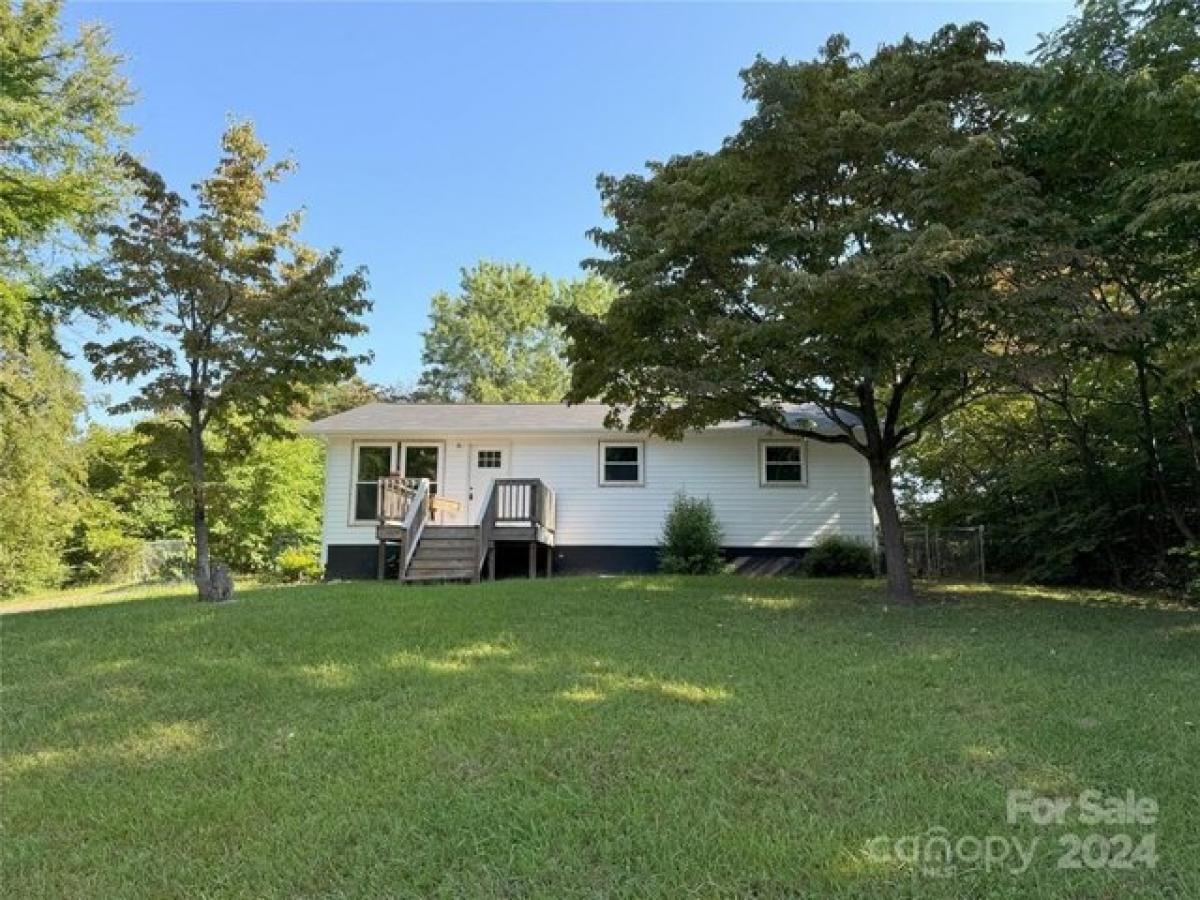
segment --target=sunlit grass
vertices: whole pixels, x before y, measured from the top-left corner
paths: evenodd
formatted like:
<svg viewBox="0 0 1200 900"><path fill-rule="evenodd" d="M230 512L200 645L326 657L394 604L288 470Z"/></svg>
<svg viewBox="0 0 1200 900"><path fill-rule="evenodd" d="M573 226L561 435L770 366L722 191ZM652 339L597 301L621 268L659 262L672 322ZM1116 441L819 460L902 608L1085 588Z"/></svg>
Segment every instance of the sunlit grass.
<svg viewBox="0 0 1200 900"><path fill-rule="evenodd" d="M171 596L186 596L195 593L195 587L189 583L183 582L169 585L155 584L95 584L63 589L46 589L12 598L0 599L0 614L46 609L66 608L128 602L133 600Z"/></svg>
<svg viewBox="0 0 1200 900"><path fill-rule="evenodd" d="M1200 897L1200 614L1112 594L964 585L929 589L940 602L913 610L886 608L873 582L622 577L417 588L371 583L240 590L237 603L215 607L191 602L189 588L104 595L72 593L48 610L0 615L3 739L0 781L2 891L12 897L679 897ZM1014 787L1067 796L1088 788L1157 798L1159 865L1150 871L1058 870L1052 850L1061 831L1005 822L1005 794ZM969 870L947 880L866 852L873 837L923 834L936 827L955 835L1043 837L1045 847L1028 876Z"/></svg>

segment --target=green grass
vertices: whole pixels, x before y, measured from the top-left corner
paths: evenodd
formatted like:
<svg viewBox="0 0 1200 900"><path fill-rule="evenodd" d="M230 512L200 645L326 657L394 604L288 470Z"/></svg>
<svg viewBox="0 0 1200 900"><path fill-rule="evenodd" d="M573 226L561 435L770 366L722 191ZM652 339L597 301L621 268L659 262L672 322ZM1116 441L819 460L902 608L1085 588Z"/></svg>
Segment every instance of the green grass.
<svg viewBox="0 0 1200 900"><path fill-rule="evenodd" d="M2 892L13 897L663 896L1197 897L1200 888L1200 615L1180 609L1139 608L1099 595L1023 590L957 590L954 601L909 610L885 609L874 584L726 578L567 579L428 589L374 583L246 590L226 607L201 606L180 595L0 616L3 689ZM1036 859L1024 875L968 867L947 878L868 852L872 837L928 834L935 827L958 836L1039 838ZM1153 797L1162 809L1152 828L1051 828L1005 822L1005 792L1018 788L1067 797L1087 788ZM1054 866L1063 831L1156 832L1159 859L1153 869L1060 871Z"/></svg>

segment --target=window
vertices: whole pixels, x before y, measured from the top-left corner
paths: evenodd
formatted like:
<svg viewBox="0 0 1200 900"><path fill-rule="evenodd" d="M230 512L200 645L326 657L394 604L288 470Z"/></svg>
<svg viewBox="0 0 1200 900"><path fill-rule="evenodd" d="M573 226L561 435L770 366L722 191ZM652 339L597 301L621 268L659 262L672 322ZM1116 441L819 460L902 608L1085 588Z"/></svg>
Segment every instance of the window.
<svg viewBox="0 0 1200 900"><path fill-rule="evenodd" d="M430 493L435 496L438 492L438 487L441 444L415 444L403 443L402 448L402 460L401 473L404 477L412 479L426 478L430 480Z"/></svg>
<svg viewBox="0 0 1200 900"><path fill-rule="evenodd" d="M805 484L804 461L804 447L802 442L764 442L760 444L760 484L764 486L801 486Z"/></svg>
<svg viewBox="0 0 1200 900"><path fill-rule="evenodd" d="M479 450L477 453L477 462L476 467L479 469L498 469L502 467L502 451L498 450Z"/></svg>
<svg viewBox="0 0 1200 900"><path fill-rule="evenodd" d="M639 486L643 484L643 459L644 445L640 443L600 443L600 485L605 486Z"/></svg>
<svg viewBox="0 0 1200 900"><path fill-rule="evenodd" d="M389 444L367 444L355 446L355 476L352 517L355 522L375 521L378 513L378 493L377 482L379 478L386 477L392 471L394 446Z"/></svg>

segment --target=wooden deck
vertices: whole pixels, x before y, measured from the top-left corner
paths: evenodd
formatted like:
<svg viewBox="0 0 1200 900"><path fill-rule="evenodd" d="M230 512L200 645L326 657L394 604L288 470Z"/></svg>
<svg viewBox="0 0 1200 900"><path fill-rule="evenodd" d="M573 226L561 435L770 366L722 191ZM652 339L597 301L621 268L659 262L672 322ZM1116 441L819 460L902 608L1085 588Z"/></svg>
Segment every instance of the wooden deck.
<svg viewBox="0 0 1200 900"><path fill-rule="evenodd" d="M539 553L544 551L547 577L552 574L556 519L556 498L553 490L539 479L496 479L477 523L464 526L437 526L430 521L431 502L428 479L411 480L392 475L379 481L379 518L375 535L379 546L377 578L385 578L389 545L398 547L398 579L402 582L479 581L485 568L490 581L495 579L497 544L526 544L530 579L537 575Z"/></svg>

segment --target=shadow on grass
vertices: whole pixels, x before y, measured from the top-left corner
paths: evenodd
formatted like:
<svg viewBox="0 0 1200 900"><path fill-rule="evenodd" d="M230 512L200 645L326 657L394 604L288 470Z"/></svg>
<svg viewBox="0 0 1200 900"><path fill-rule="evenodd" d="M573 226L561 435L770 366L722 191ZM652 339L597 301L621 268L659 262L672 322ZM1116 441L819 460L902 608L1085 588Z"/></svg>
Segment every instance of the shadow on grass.
<svg viewBox="0 0 1200 900"><path fill-rule="evenodd" d="M765 870L795 893L821 868L834 874L805 893L828 896L830 885L892 878L891 870L851 862L864 839L881 830L903 834L943 822L970 834L993 823L1009 786L1056 793L1137 776L1150 794L1185 794L1194 786L1179 698L1195 687L1193 623L1174 612L1039 602L990 588L957 605L883 613L875 583L727 579L578 579L422 589L370 584L247 589L233 605L214 607L169 594L177 602L67 609L5 623L4 779L9 833L33 836L17 860L16 885L44 875L66 896L72 866L112 889L102 857L120 847L125 869L152 885L156 873L179 876L163 859L192 830L213 839L187 844L206 877L229 870L222 846L244 847L246 858L278 862L257 881L238 871L247 893L271 884L281 894L383 893L384 876L416 893L436 893L454 859L476 859L512 893L557 893L537 872L572 871L570 887L620 893L601 864L615 858L639 877L661 875L665 894L700 884L711 860L730 860L710 884L735 889ZM1181 819L1163 833L1190 834Z"/></svg>

